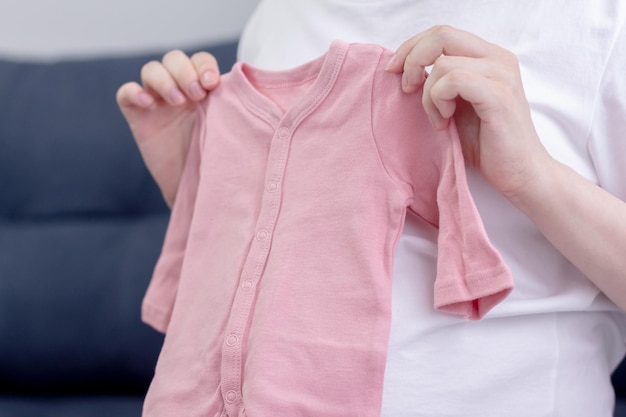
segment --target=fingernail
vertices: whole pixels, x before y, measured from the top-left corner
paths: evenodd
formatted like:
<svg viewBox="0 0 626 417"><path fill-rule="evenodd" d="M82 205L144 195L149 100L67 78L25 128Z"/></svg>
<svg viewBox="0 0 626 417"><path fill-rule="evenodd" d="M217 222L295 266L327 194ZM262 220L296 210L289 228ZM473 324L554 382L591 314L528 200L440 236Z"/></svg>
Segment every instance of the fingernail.
<svg viewBox="0 0 626 417"><path fill-rule="evenodd" d="M211 71L207 71L202 74L202 81L205 86L212 86L217 82L218 78L217 74L214 73L216 72Z"/></svg>
<svg viewBox="0 0 626 417"><path fill-rule="evenodd" d="M388 62L386 66L385 65L385 70L389 71L391 69L395 66L398 60L398 57L395 53Z"/></svg>
<svg viewBox="0 0 626 417"><path fill-rule="evenodd" d="M183 94L179 90L175 88L170 92L170 96L169 96L171 103L175 105L179 105L185 102L185 98Z"/></svg>
<svg viewBox="0 0 626 417"><path fill-rule="evenodd" d="M402 77L402 87L403 91L408 92L409 92L410 87L408 77L405 72Z"/></svg>
<svg viewBox="0 0 626 417"><path fill-rule="evenodd" d="M203 89L198 81L194 81L190 86L190 94L192 98L197 99L201 99L205 96L204 89Z"/></svg>

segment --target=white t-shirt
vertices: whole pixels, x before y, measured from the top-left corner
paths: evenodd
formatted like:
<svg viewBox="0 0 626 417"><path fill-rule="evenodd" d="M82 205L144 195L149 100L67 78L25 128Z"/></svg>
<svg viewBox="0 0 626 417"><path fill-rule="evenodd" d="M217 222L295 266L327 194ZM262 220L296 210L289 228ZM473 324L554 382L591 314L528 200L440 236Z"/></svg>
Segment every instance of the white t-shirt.
<svg viewBox="0 0 626 417"><path fill-rule="evenodd" d="M550 417L611 417L614 399L609 375L625 353L626 316L548 242L531 222L473 170L468 168L469 185L490 238L513 272L516 287L510 296L479 322L470 322L435 311L432 298L436 259L436 230L409 217L395 253L393 315L383 397L382 416ZM287 69L322 55L333 40L375 43L394 49L411 36L434 25L445 24L467 30L514 52L518 57L533 120L546 148L554 157L626 201L626 45L626 2L619 0L472 0L265 0L260 3L243 34L240 47L240 59L263 69ZM415 271L423 271L424 279L416 279Z"/></svg>

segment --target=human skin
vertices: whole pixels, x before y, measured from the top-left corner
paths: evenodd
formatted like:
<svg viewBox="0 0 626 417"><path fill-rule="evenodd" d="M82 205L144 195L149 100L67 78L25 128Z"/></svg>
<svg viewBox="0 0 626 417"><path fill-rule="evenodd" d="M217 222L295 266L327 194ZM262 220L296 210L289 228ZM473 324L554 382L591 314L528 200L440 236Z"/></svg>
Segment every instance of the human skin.
<svg viewBox="0 0 626 417"><path fill-rule="evenodd" d="M187 153L195 119L196 104L205 98L207 94L219 84L219 67L214 57L210 53L200 52L189 57L179 50L173 50L164 55L161 61L152 61L145 64L141 71L141 84L134 82L127 82L118 89L116 97L120 109L127 121L146 166L159 186L167 204L171 207L174 201Z"/></svg>
<svg viewBox="0 0 626 417"><path fill-rule="evenodd" d="M409 95L423 87L423 105L434 127L442 130L453 118L459 132L466 160L482 173L488 182L529 218L555 247L621 308L626 309L626 214L626 203L580 175L552 157L541 143L532 121L520 74L519 64L514 54L473 34L447 26L437 26L418 34L403 43L387 66L388 71L403 74L401 87ZM178 50L164 55L163 61L147 63L142 70L142 85L128 82L119 89L117 97L119 105L128 122L144 160L169 205L173 204L193 127L195 103L203 99L218 83L219 71L214 58L205 53L188 57Z"/></svg>

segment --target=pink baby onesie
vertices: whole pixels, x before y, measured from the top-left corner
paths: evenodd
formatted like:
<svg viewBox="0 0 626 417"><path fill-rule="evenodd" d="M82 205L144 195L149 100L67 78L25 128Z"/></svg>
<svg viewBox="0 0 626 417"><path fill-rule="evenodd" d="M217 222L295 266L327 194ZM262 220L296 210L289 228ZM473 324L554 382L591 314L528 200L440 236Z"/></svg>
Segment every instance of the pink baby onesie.
<svg viewBox="0 0 626 417"><path fill-rule="evenodd" d="M408 210L439 228L437 275L434 288L435 308L471 319L480 318L512 290L511 274L489 242L467 187L459 141L454 126L442 132L433 131L423 110L420 94L402 93L399 76L383 70L392 53L376 45L351 44L335 41L323 57L290 71L268 72L238 62L200 108L192 143L161 254L143 305L143 319L167 335L145 403L145 417L370 417L379 416L390 323L393 252Z"/></svg>

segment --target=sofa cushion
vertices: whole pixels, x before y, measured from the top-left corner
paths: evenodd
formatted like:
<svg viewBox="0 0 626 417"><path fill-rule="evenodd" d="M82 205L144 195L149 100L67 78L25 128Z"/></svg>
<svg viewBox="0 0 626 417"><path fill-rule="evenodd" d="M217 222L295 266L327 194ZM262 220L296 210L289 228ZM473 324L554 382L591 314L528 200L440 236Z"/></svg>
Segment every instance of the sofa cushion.
<svg viewBox="0 0 626 417"><path fill-rule="evenodd" d="M162 340L160 335L140 322L140 304L159 253L169 214L158 189L145 168L115 101L116 90L124 81L138 80L141 66L158 55L45 63L0 61L0 233L0 394L34 392L142 393L151 377ZM235 60L235 42L206 48L216 55L223 68L229 68Z"/></svg>
<svg viewBox="0 0 626 417"><path fill-rule="evenodd" d="M142 397L118 396L104 396L54 397L47 396L39 397L0 397L0 417L137 417L141 416L142 406Z"/></svg>

